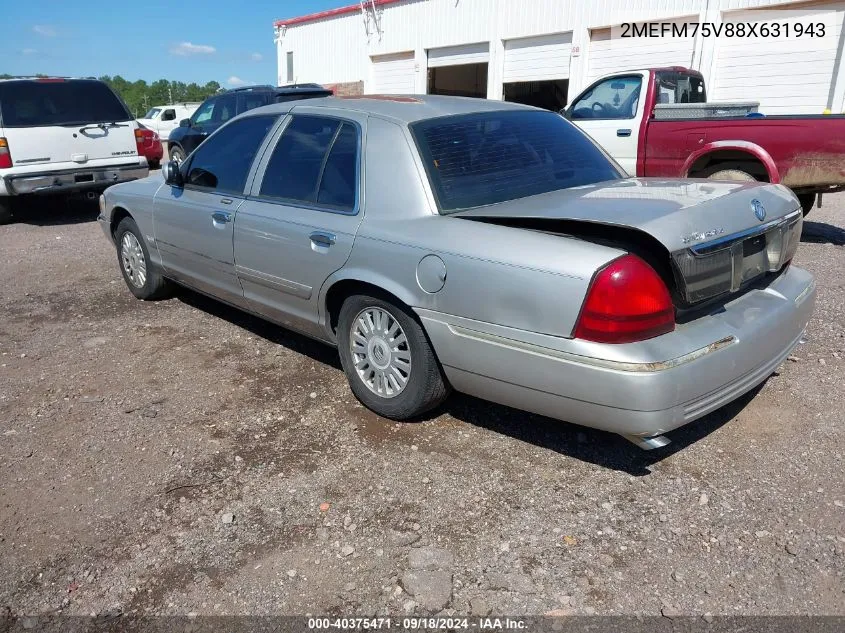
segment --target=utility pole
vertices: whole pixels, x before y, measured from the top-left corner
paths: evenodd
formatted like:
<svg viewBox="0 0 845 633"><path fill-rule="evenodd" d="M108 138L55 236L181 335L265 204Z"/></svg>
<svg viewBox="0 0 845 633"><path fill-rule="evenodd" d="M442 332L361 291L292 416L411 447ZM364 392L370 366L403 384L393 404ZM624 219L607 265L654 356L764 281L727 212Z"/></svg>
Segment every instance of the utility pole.
<svg viewBox="0 0 845 633"><path fill-rule="evenodd" d="M169 100L169 104L173 104L172 90L172 86L169 82L168 84L168 90Z"/></svg>

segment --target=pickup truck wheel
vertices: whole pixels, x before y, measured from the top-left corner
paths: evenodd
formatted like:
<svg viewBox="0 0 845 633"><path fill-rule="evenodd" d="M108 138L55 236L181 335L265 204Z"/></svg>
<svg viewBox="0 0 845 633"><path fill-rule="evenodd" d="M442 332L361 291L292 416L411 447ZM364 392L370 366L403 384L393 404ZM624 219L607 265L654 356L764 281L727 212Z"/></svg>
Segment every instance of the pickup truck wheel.
<svg viewBox="0 0 845 633"><path fill-rule="evenodd" d="M720 170L707 175L706 178L716 180L748 181L756 181L756 179L750 174L744 171L736 169L723 169L725 170Z"/></svg>
<svg viewBox="0 0 845 633"><path fill-rule="evenodd" d="M341 363L354 394L362 404L381 416L396 420L405 420L416 417L440 404L450 392L434 353L420 324L405 308L383 299L365 295L353 295L344 301L338 317L338 346Z"/></svg>
<svg viewBox="0 0 845 633"><path fill-rule="evenodd" d="M812 194L798 194L797 197L801 206L804 216L806 216L813 208L816 201L816 194L814 193Z"/></svg>
<svg viewBox="0 0 845 633"><path fill-rule="evenodd" d="M177 164L181 164L185 159L185 155L184 151L181 147L177 146L172 146L168 151L169 160L175 161Z"/></svg>
<svg viewBox="0 0 845 633"><path fill-rule="evenodd" d="M12 217L11 200L8 199L0 198L0 225L9 223L12 221Z"/></svg>
<svg viewBox="0 0 845 633"><path fill-rule="evenodd" d="M115 232L115 239L118 260L123 277L128 288L136 298L144 300L152 300L164 297L170 288L170 284L155 268L151 263L148 250L135 221L128 216L120 222Z"/></svg>

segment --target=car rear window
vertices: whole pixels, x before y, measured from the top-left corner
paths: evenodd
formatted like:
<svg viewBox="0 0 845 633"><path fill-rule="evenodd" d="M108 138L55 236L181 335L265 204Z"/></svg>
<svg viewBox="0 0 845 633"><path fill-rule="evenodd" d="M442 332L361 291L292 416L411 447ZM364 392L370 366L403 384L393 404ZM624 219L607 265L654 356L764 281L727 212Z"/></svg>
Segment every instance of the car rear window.
<svg viewBox="0 0 845 633"><path fill-rule="evenodd" d="M25 81L0 82L0 120L5 127L22 127L68 125L81 125L105 122L124 122L133 119L126 107L114 93L102 82L81 80L35 80Z"/></svg>
<svg viewBox="0 0 845 633"><path fill-rule="evenodd" d="M619 178L623 175L612 161L583 133L555 112L509 110L442 117L414 123L410 127L419 149L441 213L446 213Z"/></svg>

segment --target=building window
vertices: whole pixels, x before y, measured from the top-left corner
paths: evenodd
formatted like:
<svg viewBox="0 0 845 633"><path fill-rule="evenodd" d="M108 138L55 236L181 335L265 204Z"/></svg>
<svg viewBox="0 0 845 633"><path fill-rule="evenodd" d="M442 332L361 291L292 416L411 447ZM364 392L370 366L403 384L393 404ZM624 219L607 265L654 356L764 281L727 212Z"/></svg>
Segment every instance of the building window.
<svg viewBox="0 0 845 633"><path fill-rule="evenodd" d="M294 80L293 51L286 53L286 62L287 82L292 83Z"/></svg>

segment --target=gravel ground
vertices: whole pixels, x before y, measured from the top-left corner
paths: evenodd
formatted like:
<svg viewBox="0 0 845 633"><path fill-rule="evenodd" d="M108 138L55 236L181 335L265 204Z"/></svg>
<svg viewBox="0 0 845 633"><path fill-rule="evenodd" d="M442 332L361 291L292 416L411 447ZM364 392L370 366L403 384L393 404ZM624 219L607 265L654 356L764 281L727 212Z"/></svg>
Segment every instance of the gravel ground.
<svg viewBox="0 0 845 633"><path fill-rule="evenodd" d="M44 201L26 211L20 222L0 229L0 610L7 613L270 614L544 614L845 614L845 287L845 194L839 194L809 216L797 261L817 276L820 297L805 343L759 390L671 436L672 445L658 452L645 453L618 437L455 395L427 421L411 424L391 423L368 412L352 397L333 350L185 291L157 304L136 301L123 285L113 249L99 230L93 206Z"/></svg>

